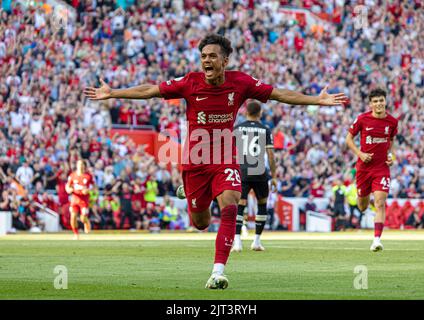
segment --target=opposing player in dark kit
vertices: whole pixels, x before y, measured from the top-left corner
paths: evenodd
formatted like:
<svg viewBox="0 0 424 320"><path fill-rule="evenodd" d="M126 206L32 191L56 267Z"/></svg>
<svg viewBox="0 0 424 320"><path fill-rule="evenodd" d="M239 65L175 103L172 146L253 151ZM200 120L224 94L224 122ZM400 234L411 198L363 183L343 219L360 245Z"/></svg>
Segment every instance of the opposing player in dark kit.
<svg viewBox="0 0 424 320"><path fill-rule="evenodd" d="M257 213L255 217L255 238L251 245L251 249L255 251L264 251L265 249L261 243L260 238L266 222L267 216L267 201L269 193L269 185L268 187L269 174L265 164L266 160L265 155L267 156L271 173L271 185L275 189L277 185L274 152L273 137L270 129L260 122L261 114L261 106L256 100L248 103L247 108L246 121L238 125L234 129L234 133L236 137L240 163L242 186L241 198L239 202L236 226L236 233L232 249L235 253L242 251L241 231L243 224L243 215L247 202L248 193L253 189L256 197L258 206Z"/></svg>

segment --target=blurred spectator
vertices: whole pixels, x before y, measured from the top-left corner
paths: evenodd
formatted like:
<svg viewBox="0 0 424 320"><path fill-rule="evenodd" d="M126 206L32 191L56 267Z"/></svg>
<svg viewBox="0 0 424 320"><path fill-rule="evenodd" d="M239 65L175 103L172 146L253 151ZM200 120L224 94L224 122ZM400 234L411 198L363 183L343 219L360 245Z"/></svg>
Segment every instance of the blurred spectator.
<svg viewBox="0 0 424 320"><path fill-rule="evenodd" d="M32 186L31 183L33 181L34 173L33 169L29 166L28 162L25 160L22 165L17 169L16 174L16 178L22 185L24 187L29 189Z"/></svg>
<svg viewBox="0 0 424 320"><path fill-rule="evenodd" d="M161 228L164 229L176 230L180 229L184 229L184 226L180 224L183 223L181 216L178 209L175 205L174 201L167 196L165 196L164 199L164 207L163 214L161 218Z"/></svg>
<svg viewBox="0 0 424 320"><path fill-rule="evenodd" d="M100 194L97 185L96 184L94 188L89 190L89 202L90 214L89 218L91 222L91 223L96 229L100 228L101 224L101 217L99 211L99 198Z"/></svg>
<svg viewBox="0 0 424 320"><path fill-rule="evenodd" d="M158 187L158 183L155 178L154 173L154 168L150 168L152 169L149 172L149 176L145 185L145 189L144 198L147 204L153 204L156 202L156 198L159 192Z"/></svg>
<svg viewBox="0 0 424 320"><path fill-rule="evenodd" d="M133 192L130 184L124 181L119 181L112 187L112 192L117 194L119 198L120 207L121 211L120 222L120 229L123 229L127 218L129 222L129 230L135 230L135 218L133 213L132 204L132 196Z"/></svg>
<svg viewBox="0 0 424 320"><path fill-rule="evenodd" d="M171 175L169 171L167 170L166 169L166 165L162 164L159 164L159 169L156 173L156 177L158 192L158 196L164 196L164 195L174 191L172 187Z"/></svg>
<svg viewBox="0 0 424 320"><path fill-rule="evenodd" d="M147 202L145 214L145 218L143 222L144 226L144 228L152 232L156 232L160 231L160 218L161 212L160 214L161 209L160 207L151 202Z"/></svg>
<svg viewBox="0 0 424 320"><path fill-rule="evenodd" d="M333 188L332 188L334 203L334 208L333 210L334 216L336 220L335 230L338 231L347 229L346 228L346 214L345 210L346 194L346 189L345 185L343 185L341 180L340 179L336 179L334 183L335 184Z"/></svg>
<svg viewBox="0 0 424 320"><path fill-rule="evenodd" d="M100 213L101 221L100 228L102 229L106 229L110 226L112 229L116 229L116 225L115 218L119 213L120 207L119 200L116 196L106 195L100 203L99 208L100 206Z"/></svg>
<svg viewBox="0 0 424 320"><path fill-rule="evenodd" d="M302 231L306 230L306 222L307 212L310 211L316 212L317 210L317 206L315 202L314 203L314 198L311 194L309 197L308 195L307 201L304 206L304 207L300 209L299 216L299 226Z"/></svg>
<svg viewBox="0 0 424 320"><path fill-rule="evenodd" d="M349 223L348 227L353 228L360 228L362 220L363 214L359 209L358 206L356 180L355 178L348 186L346 189L346 197L350 212ZM355 212L359 212L359 217L360 218L356 217Z"/></svg>
<svg viewBox="0 0 424 320"><path fill-rule="evenodd" d="M315 202L314 201L314 197L309 195L308 200L305 205L305 209L306 213L308 211L315 211L316 213L317 209L317 206Z"/></svg>
<svg viewBox="0 0 424 320"><path fill-rule="evenodd" d="M420 229L424 228L424 216L421 216L420 218L420 209L419 207L415 207L414 211L411 213L406 222L406 225L411 226L418 229L418 228Z"/></svg>

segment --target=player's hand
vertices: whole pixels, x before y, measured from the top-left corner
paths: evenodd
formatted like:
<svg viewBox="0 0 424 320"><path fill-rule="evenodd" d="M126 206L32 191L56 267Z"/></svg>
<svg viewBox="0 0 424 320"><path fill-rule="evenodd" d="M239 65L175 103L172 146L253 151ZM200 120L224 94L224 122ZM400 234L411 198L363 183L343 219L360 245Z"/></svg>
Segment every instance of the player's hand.
<svg viewBox="0 0 424 320"><path fill-rule="evenodd" d="M84 189L80 192L84 195L87 195L89 193L88 190L89 189Z"/></svg>
<svg viewBox="0 0 424 320"><path fill-rule="evenodd" d="M65 191L69 194L72 194L74 190L72 187L68 187L68 189L67 187Z"/></svg>
<svg viewBox="0 0 424 320"><path fill-rule="evenodd" d="M392 154L390 152L387 156L387 160L386 163L388 166L392 166L394 162L394 158Z"/></svg>
<svg viewBox="0 0 424 320"><path fill-rule="evenodd" d="M320 93L318 97L319 101L318 100L319 105L334 106L340 105L346 102L347 100L347 96L343 93L330 94L327 92L328 88L328 85L324 87L324 88Z"/></svg>
<svg viewBox="0 0 424 320"><path fill-rule="evenodd" d="M91 100L103 100L111 98L111 94L112 90L104 81L103 79L100 79L101 84L102 84L100 88L88 87L87 86L84 90L84 95L85 95Z"/></svg>
<svg viewBox="0 0 424 320"><path fill-rule="evenodd" d="M362 151L359 155L359 158L365 163L367 163L371 161L374 154L375 153L364 153Z"/></svg>
<svg viewBox="0 0 424 320"><path fill-rule="evenodd" d="M278 179L274 178L272 179L271 180L271 192L276 192L277 190L277 180Z"/></svg>

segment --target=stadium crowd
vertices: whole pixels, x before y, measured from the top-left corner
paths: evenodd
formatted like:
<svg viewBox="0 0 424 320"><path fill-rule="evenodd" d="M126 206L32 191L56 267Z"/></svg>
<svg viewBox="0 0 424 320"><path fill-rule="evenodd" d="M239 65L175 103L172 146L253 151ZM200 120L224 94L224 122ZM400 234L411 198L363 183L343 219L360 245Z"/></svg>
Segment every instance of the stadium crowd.
<svg viewBox="0 0 424 320"><path fill-rule="evenodd" d="M154 205L156 196L175 195L175 190L182 181L176 166L170 170L157 164L152 156L125 136L111 135L111 125L151 125L158 131L173 130L179 132L184 118L184 101L154 99L147 101L109 100L100 103L87 101L81 92L84 87L98 84L101 77L113 87L125 87L147 82L155 83L182 76L191 71L199 70L200 60L197 44L205 34L215 32L227 36L235 48L228 69L238 69L275 86L316 94L328 83L332 92L343 91L351 100L342 107L292 107L271 102L263 105L263 120L273 131L275 144L279 193L286 197L331 197L334 182L340 179L348 186L353 180L355 159L343 144L348 128L359 113L367 111L367 92L377 86L387 89L389 112L401 120L395 148L396 164L392 167L391 198L424 198L424 112L424 42L422 36L424 25L424 12L419 1L392 1L385 5L380 1L250 1L138 1L134 0L106 1L77 0L67 1L75 10L76 22L69 21L61 28L54 16L57 12L42 0L30 7L4 0L0 21L0 209L13 209L14 223L18 228L27 228L38 224L32 199L44 204L61 213L63 226L67 226L67 196L64 190L67 175L79 157L88 159L98 190L93 191L92 221L100 228L112 227L145 228L186 228L170 200L162 206ZM307 9L330 21L308 27L302 15L287 17L280 9L290 7ZM28 196L20 197L14 179L30 192ZM365 22L358 26L358 15L365 11ZM245 120L243 108L236 122ZM131 193L132 201L128 202L127 193ZM57 198L47 191L57 192Z"/></svg>

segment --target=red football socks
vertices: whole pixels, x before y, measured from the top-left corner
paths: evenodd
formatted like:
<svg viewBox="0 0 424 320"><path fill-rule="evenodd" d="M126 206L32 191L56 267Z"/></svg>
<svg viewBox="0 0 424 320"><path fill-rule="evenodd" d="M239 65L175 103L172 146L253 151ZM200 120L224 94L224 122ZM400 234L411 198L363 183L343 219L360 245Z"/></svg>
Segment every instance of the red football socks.
<svg viewBox="0 0 424 320"><path fill-rule="evenodd" d="M375 227L374 232L375 237L381 237L383 231L384 225L383 223L375 223Z"/></svg>
<svg viewBox="0 0 424 320"><path fill-rule="evenodd" d="M236 225L237 205L230 205L221 210L221 221L219 229L217 234L215 246L215 263L221 263L225 265L228 259L231 249L236 230Z"/></svg>

